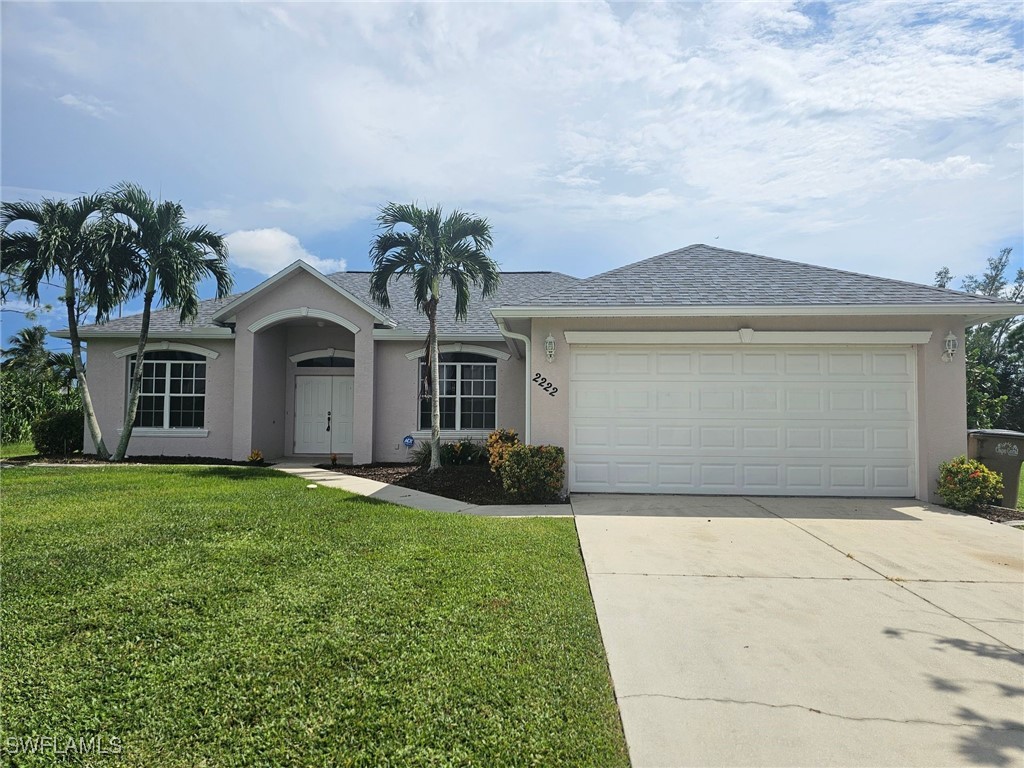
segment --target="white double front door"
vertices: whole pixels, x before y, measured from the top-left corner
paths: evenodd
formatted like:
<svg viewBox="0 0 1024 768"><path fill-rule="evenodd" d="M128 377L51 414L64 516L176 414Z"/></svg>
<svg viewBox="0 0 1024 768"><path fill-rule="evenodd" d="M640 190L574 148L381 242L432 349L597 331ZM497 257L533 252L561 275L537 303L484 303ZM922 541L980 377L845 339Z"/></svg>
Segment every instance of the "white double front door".
<svg viewBox="0 0 1024 768"><path fill-rule="evenodd" d="M351 376L296 376L294 452L300 454L352 453L353 445L353 404L354 382Z"/></svg>

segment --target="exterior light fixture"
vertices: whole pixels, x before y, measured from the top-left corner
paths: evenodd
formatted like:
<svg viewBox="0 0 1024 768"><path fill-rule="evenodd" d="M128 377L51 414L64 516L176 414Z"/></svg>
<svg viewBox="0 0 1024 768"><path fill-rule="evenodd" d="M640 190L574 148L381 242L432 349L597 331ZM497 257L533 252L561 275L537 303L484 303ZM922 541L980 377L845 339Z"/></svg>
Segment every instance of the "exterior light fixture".
<svg viewBox="0 0 1024 768"><path fill-rule="evenodd" d="M944 351L942 355L942 360L947 363L952 361L958 348L958 338L950 331L946 336L944 342Z"/></svg>
<svg viewBox="0 0 1024 768"><path fill-rule="evenodd" d="M549 333L544 343L544 346L546 358L549 363L554 361L555 355L555 338Z"/></svg>

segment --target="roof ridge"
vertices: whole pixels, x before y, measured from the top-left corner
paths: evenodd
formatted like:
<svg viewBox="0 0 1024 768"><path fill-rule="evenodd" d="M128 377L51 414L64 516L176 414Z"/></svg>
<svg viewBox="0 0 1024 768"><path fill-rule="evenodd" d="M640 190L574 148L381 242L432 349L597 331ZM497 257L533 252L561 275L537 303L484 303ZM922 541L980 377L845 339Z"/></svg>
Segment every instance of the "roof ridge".
<svg viewBox="0 0 1024 768"><path fill-rule="evenodd" d="M922 289L944 296L969 297L974 299L997 304L1005 303L1005 299L978 294L887 277L867 274L833 267L796 261L749 252L723 248L703 243L696 243L658 254L636 262L632 262L583 279L580 283L587 284L626 271L630 271L657 260L672 256L678 256L699 248L703 248L714 252L755 258L774 263L818 270L874 281L883 281L890 284ZM537 299L548 299L579 288L581 284L576 284L542 295L531 297Z"/></svg>

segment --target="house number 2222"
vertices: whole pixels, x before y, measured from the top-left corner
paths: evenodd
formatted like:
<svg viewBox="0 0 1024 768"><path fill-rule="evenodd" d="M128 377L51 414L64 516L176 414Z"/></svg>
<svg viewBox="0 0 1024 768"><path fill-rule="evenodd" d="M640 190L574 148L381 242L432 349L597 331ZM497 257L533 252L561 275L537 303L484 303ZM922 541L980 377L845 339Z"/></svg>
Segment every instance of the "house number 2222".
<svg viewBox="0 0 1024 768"><path fill-rule="evenodd" d="M534 382L552 397L555 396L558 391L558 387L551 385L553 384L540 374L536 373L533 378Z"/></svg>

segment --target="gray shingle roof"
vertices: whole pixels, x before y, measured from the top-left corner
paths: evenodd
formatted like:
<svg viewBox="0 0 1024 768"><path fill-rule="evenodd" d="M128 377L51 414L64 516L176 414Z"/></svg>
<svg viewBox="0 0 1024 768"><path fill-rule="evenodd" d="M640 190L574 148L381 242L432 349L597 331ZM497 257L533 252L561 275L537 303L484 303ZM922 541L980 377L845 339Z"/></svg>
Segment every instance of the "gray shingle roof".
<svg viewBox="0 0 1024 768"><path fill-rule="evenodd" d="M672 251L583 280L557 272L505 272L497 293L486 299L474 292L466 322L456 323L451 291L443 292L438 331L442 334L492 335L498 332L490 311L498 307L619 307L896 305L939 306L972 311L1006 303L1000 300L951 290L729 250L699 244ZM151 334L187 335L218 327L212 319L217 311L244 294L201 302L199 316L193 325L179 325L177 310L163 309L152 312ZM427 320L414 306L411 287L402 279L394 280L390 292L392 307L385 313L397 323L397 329L426 334ZM340 272L325 277L369 304L369 272ZM138 314L83 328L85 335L137 333L142 319Z"/></svg>
<svg viewBox="0 0 1024 768"><path fill-rule="evenodd" d="M581 280L558 272L504 272L497 293L484 299L477 290L473 293L466 322L456 322L454 318L454 300L450 292L443 289L438 319L439 334L495 335L499 332L489 310L498 306L526 303L536 295L563 289ZM188 335L219 326L212 319L218 310L244 295L240 293L225 298L201 301L197 321L188 325L178 324L179 311L172 309L155 310L151 316L151 334ZM400 279L393 282L389 291L392 307L384 313L396 322L398 329L427 334L427 318L415 307L411 285ZM368 288L370 272L341 272L325 276L331 281L370 304ZM141 315L132 315L103 323L84 327L80 330L87 335L138 333L141 323Z"/></svg>
<svg viewBox="0 0 1024 768"><path fill-rule="evenodd" d="M697 244L656 256L603 273L530 301L529 306L554 307L602 307L763 306L836 305L951 305L968 309L1000 304L999 300L956 291L723 249Z"/></svg>
<svg viewBox="0 0 1024 768"><path fill-rule="evenodd" d="M442 286L438 318L438 334L457 334L492 335L499 331L489 310L499 306L529 303L535 296L561 290L580 282L579 278L556 272L502 272L500 285L496 293L489 297L482 297L478 289L473 290L466 322L456 322L454 318L454 298L450 287ZM398 277L391 282L389 288L390 308L384 312L396 322L399 329L427 334L427 318L415 307L411 282ZM368 299L370 272L339 272L326 277L354 295Z"/></svg>
<svg viewBox="0 0 1024 768"><path fill-rule="evenodd" d="M202 329L222 327L212 322L213 315L222 307L243 295L235 294L221 299L208 299L200 302L198 316L193 323L183 325L179 323L180 311L176 309L158 309L151 312L150 334L172 333L185 335ZM138 334L141 327L141 314L135 314L110 320L105 323L84 326L79 330L90 335L107 333L113 335L127 333Z"/></svg>

